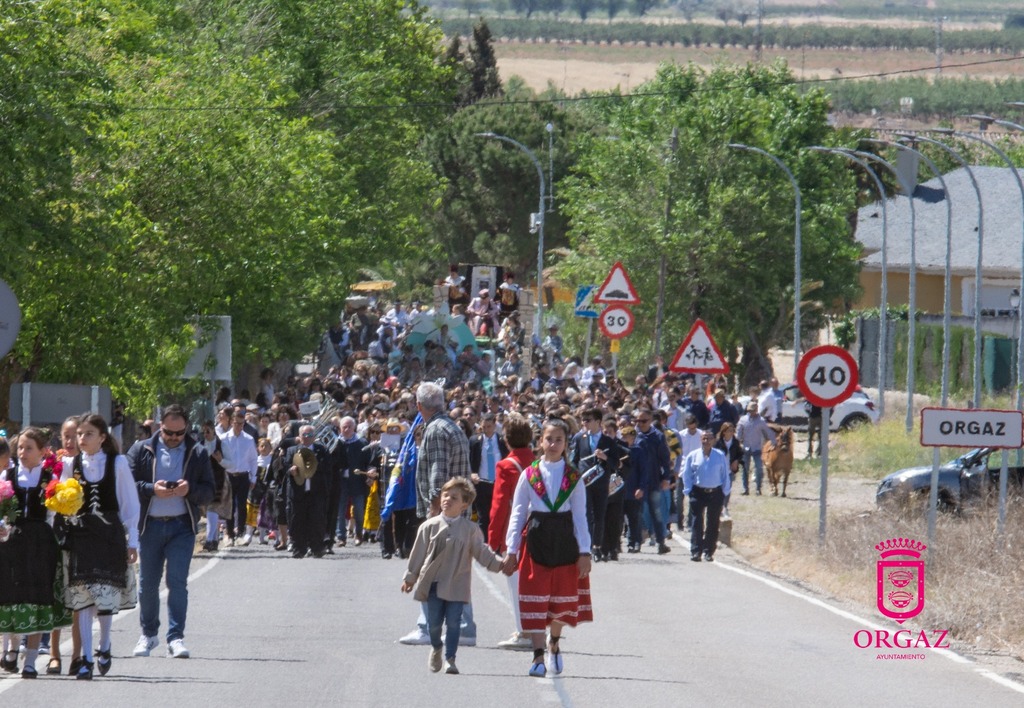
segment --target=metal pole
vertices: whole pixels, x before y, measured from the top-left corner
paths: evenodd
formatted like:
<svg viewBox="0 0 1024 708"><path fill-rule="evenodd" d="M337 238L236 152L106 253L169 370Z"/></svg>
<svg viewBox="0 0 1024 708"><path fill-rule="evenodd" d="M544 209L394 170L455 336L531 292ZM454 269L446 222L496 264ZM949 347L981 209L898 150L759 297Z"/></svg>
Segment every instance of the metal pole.
<svg viewBox="0 0 1024 708"><path fill-rule="evenodd" d="M1018 169L1007 154L995 144L974 135L963 134L963 137L982 143L997 153L1002 160L1009 166L1014 177L1021 195L1022 217L1022 227L1024 227L1024 185ZM1024 411L1024 401L1022 401L1022 377L1024 377L1024 329L1018 333L1017 350L1017 373L1015 385L1015 400L1017 411ZM971 117L1012 129L1024 132L1024 125L1004 120L999 120L986 116L975 116ZM1021 270L1019 292L1024 293L1024 235L1022 235L1020 264Z"/></svg>
<svg viewBox="0 0 1024 708"><path fill-rule="evenodd" d="M886 345L888 316L887 311L888 296L887 291L887 207L884 186L877 174L866 161L852 154L846 148L835 148L820 146L812 146L805 149L843 156L861 166L872 179L877 189L882 210L881 285L880 325L878 351L879 416L884 416L885 404L886 370L887 356Z"/></svg>
<svg viewBox="0 0 1024 708"><path fill-rule="evenodd" d="M899 132L898 136L913 140L918 140L937 147L941 149L957 161L966 172L972 184L978 203L978 228L979 250L983 236L984 225L983 206L980 188L973 172L963 157L947 145L937 140L923 136ZM945 335L944 346L949 349L950 325L951 261L951 232L947 230L947 238L945 282L946 295L944 325ZM944 358L943 407L948 404L948 358ZM979 363L980 351L975 363L977 376L976 378L975 407L979 406L980 392L980 370ZM980 310L976 308L975 316L976 334L977 340L980 329ZM937 130L946 134L952 134L953 131Z"/></svg>
<svg viewBox="0 0 1024 708"><path fill-rule="evenodd" d="M545 179L543 169L534 152L523 144L509 137L489 132L475 133L476 137L481 137L499 140L512 144L527 154L537 170L539 181L538 232L539 233L538 244L537 297L535 323L535 328L538 333L542 331L543 293L543 266L545 210L544 206L545 196Z"/></svg>
<svg viewBox="0 0 1024 708"><path fill-rule="evenodd" d="M1000 550L1004 550L1006 542L1005 531L1007 482L1008 474L1008 449L1002 448L1001 463L999 482L999 498L998 511L997 534L997 543Z"/></svg>
<svg viewBox="0 0 1024 708"><path fill-rule="evenodd" d="M913 396L915 387L916 321L916 212L912 186L904 180L894 165L874 154L862 151L851 151L853 155L872 160L885 167L895 176L901 188L908 197L910 209L910 264L908 306L908 350L907 373L907 410L905 422L905 429L908 434L912 431L914 414ZM865 140L868 142L882 142L886 144L891 144L884 141Z"/></svg>
<svg viewBox="0 0 1024 708"><path fill-rule="evenodd" d="M660 356L664 311L665 290L667 274L667 247L670 231L672 200L672 176L675 165L675 157L678 146L678 128L674 127L670 136L667 178L666 187L666 198L663 231L663 241L660 248L659 285L656 315L654 350L654 357Z"/></svg>
<svg viewBox="0 0 1024 708"><path fill-rule="evenodd" d="M821 455L819 514L819 543L823 545L826 538L827 512L827 495L829 448L829 433L831 413L831 407L822 407L822 425L820 433Z"/></svg>
<svg viewBox="0 0 1024 708"><path fill-rule="evenodd" d="M585 350L584 361L590 362L590 358L589 354L592 341L594 318L588 318L587 335L586 334Z"/></svg>
<svg viewBox="0 0 1024 708"><path fill-rule="evenodd" d="M801 330L801 310L802 288L801 266L802 258L802 237L801 233L802 211L802 199L799 185L792 172L780 159L762 149L739 143L731 143L727 147L756 153L767 157L783 170L790 182L795 192L794 282L794 322L793 345L793 362L794 370L800 359L801 342L800 338Z"/></svg>
<svg viewBox="0 0 1024 708"><path fill-rule="evenodd" d="M941 395L942 407L947 406L949 390L950 347L951 267L952 224L952 205L951 196L941 171L935 163L923 153L900 143L892 143L899 148L915 154L927 164L942 185L947 212L946 247L944 282L943 339L943 353ZM935 536L938 495L938 480L940 464L940 455L939 448L933 448L932 468L930 481L928 527L929 560L931 559ZM905 134L900 138L914 140L916 136Z"/></svg>

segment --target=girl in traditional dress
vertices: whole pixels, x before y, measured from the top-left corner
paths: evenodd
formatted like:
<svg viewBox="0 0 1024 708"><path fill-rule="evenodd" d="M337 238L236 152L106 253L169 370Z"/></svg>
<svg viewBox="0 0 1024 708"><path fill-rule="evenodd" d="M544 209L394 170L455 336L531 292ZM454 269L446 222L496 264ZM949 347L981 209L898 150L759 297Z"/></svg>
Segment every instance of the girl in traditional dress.
<svg viewBox="0 0 1024 708"><path fill-rule="evenodd" d="M71 616L64 606L61 596L60 551L56 536L48 520L44 501L46 488L50 481L59 481L60 467L55 457L49 454L49 435L38 428L28 427L19 435L17 449L18 467L0 473L0 480L12 485L19 509L19 516L7 533L6 542L0 544L0 631L28 635L26 655L22 678L37 678L35 665L43 632L48 632L56 627L70 624ZM17 650L4 654L5 669L16 670Z"/></svg>
<svg viewBox="0 0 1024 708"><path fill-rule="evenodd" d="M105 676L112 666L110 638L112 615L137 604L137 579L133 565L137 560L139 504L138 495L127 459L119 454L103 416L90 413L79 420L78 430L79 455L64 460L63 478L76 477L83 487L85 502L78 514L66 518L67 540L65 605L79 612L79 625L82 641L82 662L75 678L91 680L93 676L93 620L98 617L100 629L100 641L95 657L100 674Z"/></svg>
<svg viewBox="0 0 1024 708"><path fill-rule="evenodd" d="M69 457L73 458L78 452L77 436L78 416L71 416L66 419L61 427L61 449L55 454L59 460ZM62 671L62 662L60 656L61 631L58 627L51 632L50 645L50 659L46 670L46 674L59 675ZM72 643L71 660L69 668L69 675L76 675L81 662L81 639L77 623L77 613L74 613L71 625Z"/></svg>
<svg viewBox="0 0 1024 708"><path fill-rule="evenodd" d="M544 678L548 667L558 675L565 668L559 646L564 625L572 626L593 620L589 582L591 540L586 517L586 492L579 472L567 463L566 454L569 431L567 424L559 419L548 419L543 425L541 437L542 458L525 469L517 482L507 537L509 563L514 564L523 544L525 548L519 561L519 603L523 632L531 635L534 657L528 675ZM545 662L545 630L550 627L548 644L549 662Z"/></svg>

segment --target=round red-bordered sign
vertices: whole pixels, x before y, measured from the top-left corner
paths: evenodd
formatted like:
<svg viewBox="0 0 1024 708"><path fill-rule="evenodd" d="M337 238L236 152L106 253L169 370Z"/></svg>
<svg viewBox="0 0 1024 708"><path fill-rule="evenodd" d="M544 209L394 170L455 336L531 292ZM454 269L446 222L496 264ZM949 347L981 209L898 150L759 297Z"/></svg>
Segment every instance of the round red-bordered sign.
<svg viewBox="0 0 1024 708"><path fill-rule="evenodd" d="M823 345L811 349L802 356L796 371L796 382L807 400L814 405L821 407L832 407L844 401L850 397L858 385L859 373L855 359L845 350L835 345Z"/></svg>
<svg viewBox="0 0 1024 708"><path fill-rule="evenodd" d="M615 305L605 308L599 315L598 322L601 332L610 339L620 339L630 335L634 328L635 322L633 314L627 307L620 305Z"/></svg>

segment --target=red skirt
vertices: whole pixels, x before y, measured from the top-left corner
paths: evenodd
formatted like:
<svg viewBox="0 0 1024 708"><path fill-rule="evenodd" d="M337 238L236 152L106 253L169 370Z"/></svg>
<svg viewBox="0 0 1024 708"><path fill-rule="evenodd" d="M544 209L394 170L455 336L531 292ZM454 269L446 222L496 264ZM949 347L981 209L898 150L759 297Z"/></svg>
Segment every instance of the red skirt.
<svg viewBox="0 0 1024 708"><path fill-rule="evenodd" d="M576 564L554 567L543 566L534 562L528 550L524 549L519 568L519 606L523 632L543 632L553 620L574 627L580 622L593 622L589 577L580 578Z"/></svg>

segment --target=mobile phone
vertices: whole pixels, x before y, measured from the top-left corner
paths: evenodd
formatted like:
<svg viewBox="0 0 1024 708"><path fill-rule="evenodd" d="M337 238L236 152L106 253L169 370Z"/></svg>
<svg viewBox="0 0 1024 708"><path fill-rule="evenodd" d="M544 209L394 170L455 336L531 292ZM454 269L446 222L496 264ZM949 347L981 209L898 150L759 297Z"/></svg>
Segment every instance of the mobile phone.
<svg viewBox="0 0 1024 708"><path fill-rule="evenodd" d="M165 488L169 489L173 489L177 487L179 483L177 482L179 481L166 481L165 484Z"/></svg>

